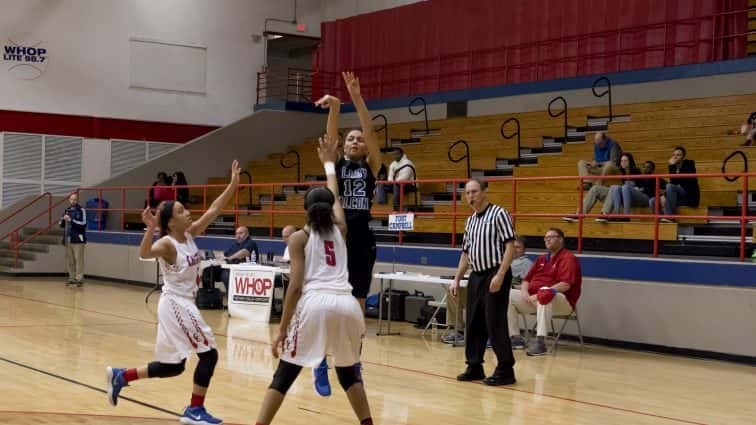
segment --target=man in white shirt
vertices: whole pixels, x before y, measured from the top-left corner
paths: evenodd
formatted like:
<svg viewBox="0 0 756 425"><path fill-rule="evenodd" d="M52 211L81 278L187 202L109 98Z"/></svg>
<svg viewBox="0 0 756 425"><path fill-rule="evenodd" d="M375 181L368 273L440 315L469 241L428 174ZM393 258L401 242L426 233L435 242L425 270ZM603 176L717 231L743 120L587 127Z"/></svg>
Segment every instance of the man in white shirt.
<svg viewBox="0 0 756 425"><path fill-rule="evenodd" d="M389 167L388 176L387 180L391 182L395 182L416 180L416 172L414 164L407 156L401 148L394 148L391 152L394 160ZM393 194L393 202L394 210L399 210L400 192L400 185L396 183L385 185L385 191ZM403 184L405 199L402 204L407 205L406 194L417 191L414 183Z"/></svg>
<svg viewBox="0 0 756 425"><path fill-rule="evenodd" d="M286 225L282 230L282 237L284 241L287 245L283 254L281 258L281 262L289 263L290 262L288 246L288 240L291 235L297 231L296 227L292 225Z"/></svg>

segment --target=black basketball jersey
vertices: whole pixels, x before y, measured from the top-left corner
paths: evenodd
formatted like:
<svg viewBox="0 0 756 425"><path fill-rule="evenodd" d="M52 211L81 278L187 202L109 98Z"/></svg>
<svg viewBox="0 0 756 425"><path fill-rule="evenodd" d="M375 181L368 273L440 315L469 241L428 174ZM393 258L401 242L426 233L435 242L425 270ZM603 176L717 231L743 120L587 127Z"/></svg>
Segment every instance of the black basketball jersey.
<svg viewBox="0 0 756 425"><path fill-rule="evenodd" d="M366 161L353 161L343 158L336 163L336 169L339 186L339 192L341 203L347 219L347 225L351 222L364 221L366 225L370 218L370 212L375 186L376 179Z"/></svg>

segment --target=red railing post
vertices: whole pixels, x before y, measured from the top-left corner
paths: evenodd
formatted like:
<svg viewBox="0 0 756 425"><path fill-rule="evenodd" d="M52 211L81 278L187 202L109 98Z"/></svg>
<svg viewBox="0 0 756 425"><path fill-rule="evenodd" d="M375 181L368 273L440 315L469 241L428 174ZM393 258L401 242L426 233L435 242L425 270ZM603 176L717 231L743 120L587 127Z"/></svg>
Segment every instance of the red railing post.
<svg viewBox="0 0 756 425"><path fill-rule="evenodd" d="M125 221L126 207L125 188L121 188L121 218L120 229L122 233L125 229Z"/></svg>
<svg viewBox="0 0 756 425"><path fill-rule="evenodd" d="M48 226L52 226L53 221L52 220L52 197L51 193L48 192L47 194L48 202L48 218L49 218L48 222Z"/></svg>
<svg viewBox="0 0 756 425"><path fill-rule="evenodd" d="M272 183L271 185L270 192L270 211L269 216L270 220L269 233L269 237L273 238L274 234L274 214L275 216L274 207L274 195L275 187Z"/></svg>
<svg viewBox="0 0 756 425"><path fill-rule="evenodd" d="M207 210L207 186L203 186L203 209L202 207L203 213Z"/></svg>
<svg viewBox="0 0 756 425"><path fill-rule="evenodd" d="M659 228L660 224L659 221L660 195L660 177L656 176L655 179L655 192L654 219L654 229L653 252L653 257L658 257L659 249Z"/></svg>
<svg viewBox="0 0 756 425"><path fill-rule="evenodd" d="M454 247L456 246L456 226L457 222L456 221L457 213L456 209L457 201L457 188L458 182L456 179L452 179L452 193L453 191L452 198L452 231L451 246Z"/></svg>
<svg viewBox="0 0 756 425"><path fill-rule="evenodd" d="M583 190L584 180L582 176L579 176L579 184L578 189L579 193L578 222L578 236L577 234L578 242L578 247L577 249L578 253L582 253L583 247L583 225L584 220L583 213L584 215L583 206Z"/></svg>
<svg viewBox="0 0 756 425"><path fill-rule="evenodd" d="M103 194L102 189L98 189L98 203L99 209L96 213L96 215L98 219L98 230L101 231L103 230L102 225L103 227L103 223L102 223L104 215L103 208Z"/></svg>
<svg viewBox="0 0 756 425"><path fill-rule="evenodd" d="M398 213L401 214L403 211L404 186L403 182L399 182L399 209ZM400 230L398 234L398 244L401 245L403 244L403 232Z"/></svg>
<svg viewBox="0 0 756 425"><path fill-rule="evenodd" d="M516 230L517 210L517 178L513 176L512 179L512 224L515 228Z"/></svg>
<svg viewBox="0 0 756 425"><path fill-rule="evenodd" d="M746 230L747 219L746 219L748 208L748 176L745 172L743 175L743 183L742 194L741 211L740 248L740 260L741 262L745 261L745 252ZM751 242L756 243L756 240Z"/></svg>
<svg viewBox="0 0 756 425"><path fill-rule="evenodd" d="M235 218L235 222L234 229L238 228L239 226L239 189L237 184L237 187L235 191L234 212Z"/></svg>

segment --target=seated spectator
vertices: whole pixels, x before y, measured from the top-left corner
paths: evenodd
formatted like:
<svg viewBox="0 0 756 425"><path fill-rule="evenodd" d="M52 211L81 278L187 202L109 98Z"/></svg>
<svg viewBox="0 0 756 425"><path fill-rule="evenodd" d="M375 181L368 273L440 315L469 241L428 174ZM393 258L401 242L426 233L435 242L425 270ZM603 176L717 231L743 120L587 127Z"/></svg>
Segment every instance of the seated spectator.
<svg viewBox="0 0 756 425"><path fill-rule="evenodd" d="M595 205L597 201L602 201L603 205L601 211L602 214L607 215L611 212L612 204L609 197L609 186L601 184L595 184L590 187L587 193L584 194L583 199L583 205L582 212L587 215ZM615 167L610 167L606 169L607 175L616 175L620 174L619 168ZM578 216L566 216L561 218L568 222L578 222ZM579 209L576 214L580 213Z"/></svg>
<svg viewBox="0 0 756 425"><path fill-rule="evenodd" d="M548 333L548 328L551 324L553 315L567 315L573 311L580 296L582 277L580 264L576 257L564 247L564 234L559 228L551 228L546 233L544 239L548 252L538 257L523 281L521 289L511 289L508 313L509 332L512 343L512 347L521 349L525 347L525 342L520 333L518 315L536 313L537 329L537 335L528 348L527 355L536 356L546 354L545 338Z"/></svg>
<svg viewBox="0 0 756 425"><path fill-rule="evenodd" d="M450 292L450 288L447 285L446 290L447 309L446 307L446 322L451 332L442 338L443 343L455 345L459 346L465 343L464 335L465 324L464 317L464 311L467 304L467 287L460 286L457 290L458 300L453 297ZM459 310L456 309L458 305Z"/></svg>
<svg viewBox="0 0 756 425"><path fill-rule="evenodd" d="M414 163L410 160L401 148L393 148L392 153L394 159L389 167L387 180L391 182L396 182L407 181L416 179L416 171L414 167ZM392 184L386 184L384 188L385 191L393 194L393 204L394 210L398 210L400 201L400 185L396 183ZM404 185L403 192L405 196L409 193L417 191L414 184L409 183ZM406 199L404 203L406 205Z"/></svg>
<svg viewBox="0 0 756 425"><path fill-rule="evenodd" d="M742 146L752 146L756 145L756 112L752 112L749 116L745 123L741 125L740 134L742 135L746 135L746 139Z"/></svg>
<svg viewBox="0 0 756 425"><path fill-rule="evenodd" d="M654 178L636 178L631 180L627 180L621 185L613 185L610 189L610 197L612 205L612 214L631 214L631 207L645 207L651 197L655 195L656 187L656 182ZM631 171L637 167L631 154L623 154L621 165L624 174L627 168L623 165L627 160L631 175L638 174L638 171ZM652 161L646 161L643 165L642 174L655 174L655 163ZM660 190L664 190L666 183L665 179L660 179ZM618 218L613 221L629 221L629 219L624 219Z"/></svg>
<svg viewBox="0 0 756 425"><path fill-rule="evenodd" d="M512 276L512 287L516 289L520 288L522 280L528 273L533 263L525 254L525 249L526 247L524 238L520 237L517 237L514 242L515 254L511 264Z"/></svg>
<svg viewBox="0 0 756 425"><path fill-rule="evenodd" d="M685 178L671 178L660 198L660 204L664 215L676 215L678 206L682 206L697 207L700 200L700 191L698 181L696 177L687 177ZM686 159L686 151L683 146L678 146L674 150L669 162L669 174L696 174L695 161ZM656 197L649 198L649 206L655 213L655 205ZM670 223L675 221L673 219L662 218L660 222Z"/></svg>
<svg viewBox="0 0 756 425"><path fill-rule="evenodd" d="M620 158L622 151L620 144L607 136L604 132L596 132L594 138L594 156L592 161L580 160L578 163L578 176L601 175L609 175L616 174L616 169L619 164ZM591 180L584 180L583 190L589 190L591 186ZM598 180L594 185L603 185L602 180Z"/></svg>
<svg viewBox="0 0 756 425"><path fill-rule="evenodd" d="M374 192L376 204L384 205L387 203L387 199L385 189L386 184L376 184ZM385 165L386 164L382 164L376 176L376 181L382 181L387 180L388 174L388 170Z"/></svg>
<svg viewBox="0 0 756 425"><path fill-rule="evenodd" d="M176 200L180 202L186 206L189 201L189 187L179 187L174 190L176 190ZM187 179L182 171L176 171L173 175L173 186L184 186L188 185Z"/></svg>

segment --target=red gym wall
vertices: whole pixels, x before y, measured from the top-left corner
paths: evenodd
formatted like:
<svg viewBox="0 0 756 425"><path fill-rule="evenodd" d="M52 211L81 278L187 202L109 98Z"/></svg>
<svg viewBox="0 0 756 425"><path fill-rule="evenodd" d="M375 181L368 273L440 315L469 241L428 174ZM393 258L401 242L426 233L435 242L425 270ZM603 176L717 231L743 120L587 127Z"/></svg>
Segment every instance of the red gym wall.
<svg viewBox="0 0 756 425"><path fill-rule="evenodd" d="M606 73L741 58L746 56L747 0L478 0L472 1L433 0L322 24L322 41L314 60L317 73L314 85L315 97L326 91L344 95L339 72L351 69L357 71L367 98L382 98Z"/></svg>
<svg viewBox="0 0 756 425"><path fill-rule="evenodd" d="M40 113L0 110L0 131L56 135L100 139L115 139L140 140L156 142L184 143L218 128L211 126L143 121L73 115Z"/></svg>

